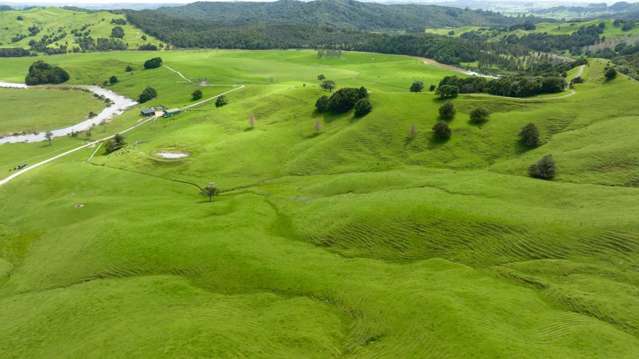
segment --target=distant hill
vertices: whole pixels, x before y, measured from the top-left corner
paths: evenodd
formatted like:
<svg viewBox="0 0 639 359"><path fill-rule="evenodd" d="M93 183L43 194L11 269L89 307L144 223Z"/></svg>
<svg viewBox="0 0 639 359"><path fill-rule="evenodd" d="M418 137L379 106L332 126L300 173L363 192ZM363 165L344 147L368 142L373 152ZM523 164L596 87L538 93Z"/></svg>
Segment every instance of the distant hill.
<svg viewBox="0 0 639 359"><path fill-rule="evenodd" d="M514 24L522 20L487 11L462 9L442 6L407 4L387 5L376 3L367 3L350 0L318 0L307 2L291 0L281 0L274 2L201 2L175 7L166 7L155 10L159 13L176 18L198 20L224 25L253 25L258 23L307 25L316 26L330 26L343 29L354 29L368 31L395 30L422 31L427 27L462 26L470 25L479 26L501 26ZM150 17L154 12L148 12Z"/></svg>
<svg viewBox="0 0 639 359"><path fill-rule="evenodd" d="M20 48L30 50L34 52L50 54L72 52L135 49L144 44L160 45L160 41L146 34L138 28L128 23L124 15L106 11L91 11L75 8L36 7L24 10L10 10L0 11L0 48ZM114 35L112 30L119 26L123 31Z"/></svg>
<svg viewBox="0 0 639 359"><path fill-rule="evenodd" d="M639 3L618 2L609 6L604 3L589 4L582 6L559 6L550 8L533 10L532 12L536 15L544 17L573 19L578 18L611 17L626 19L639 19Z"/></svg>

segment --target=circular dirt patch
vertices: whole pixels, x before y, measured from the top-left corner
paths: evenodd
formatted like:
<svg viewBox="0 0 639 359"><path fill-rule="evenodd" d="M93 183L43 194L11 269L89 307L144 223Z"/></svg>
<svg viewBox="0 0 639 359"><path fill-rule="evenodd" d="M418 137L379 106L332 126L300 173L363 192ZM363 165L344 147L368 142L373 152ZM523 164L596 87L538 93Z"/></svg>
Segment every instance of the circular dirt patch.
<svg viewBox="0 0 639 359"><path fill-rule="evenodd" d="M155 153L156 156L162 159L169 160L180 160L186 158L190 156L190 153L179 151L171 151L166 150L162 151L159 151Z"/></svg>

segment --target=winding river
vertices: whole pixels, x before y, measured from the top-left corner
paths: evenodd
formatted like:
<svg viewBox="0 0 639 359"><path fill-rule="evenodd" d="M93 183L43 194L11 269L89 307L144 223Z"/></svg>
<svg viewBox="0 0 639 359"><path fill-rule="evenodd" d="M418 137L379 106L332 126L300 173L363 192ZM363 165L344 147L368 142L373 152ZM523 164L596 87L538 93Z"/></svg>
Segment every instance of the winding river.
<svg viewBox="0 0 639 359"><path fill-rule="evenodd" d="M87 119L72 126L51 130L52 137L60 137L69 135L75 132L79 132L88 130L92 127L98 125L119 115L129 108L137 104L134 100L119 95L112 91L97 86L87 85L59 85L53 86L47 85L40 88L45 87L69 88L82 90L86 90L98 96L102 97L111 101L111 104L94 117ZM0 144L13 143L38 142L47 141L46 132L39 132L39 133L8 135L0 138ZM0 82L0 88L10 88L18 90L27 90L31 87L24 84Z"/></svg>

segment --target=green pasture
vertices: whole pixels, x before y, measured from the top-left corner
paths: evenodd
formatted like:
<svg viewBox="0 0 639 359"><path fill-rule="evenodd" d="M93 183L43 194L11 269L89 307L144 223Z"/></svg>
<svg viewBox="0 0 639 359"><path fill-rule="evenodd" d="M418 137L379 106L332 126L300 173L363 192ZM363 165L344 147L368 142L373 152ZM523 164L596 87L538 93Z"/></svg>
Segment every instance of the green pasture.
<svg viewBox="0 0 639 359"><path fill-rule="evenodd" d="M46 59L70 71L72 83L100 83L113 74L122 80L112 90L135 98L146 85L156 87L159 97L150 103L181 107L192 103L190 93L201 88L206 98L242 85L246 86L228 95L229 104L218 109L211 102L169 119L159 119L126 134L127 147L109 155L100 152L88 163L93 147L38 168L0 188L0 221L0 356L4 358L240 358L573 358L635 358L639 353L639 276L636 270L639 260L639 159L636 155L639 113L634 97L639 85L622 75L612 82L603 81L604 61L592 59L574 93L523 100L466 95L454 100L458 115L450 123L453 134L449 142L436 141L431 133L440 103L431 92L411 93L407 90L414 79L434 84L451 72L409 57L345 52L341 58L319 59L313 51L221 51L131 52L55 56ZM343 86L367 87L374 110L364 118L315 114L314 101L326 92L319 88L319 73ZM32 163L85 142L86 134L75 138L63 138L46 147L41 144L0 145L0 174L20 162ZM526 168L547 153L555 156L558 172L555 181L529 179ZM93 129L91 139L120 131L137 122L140 105L113 121ZM529 151L518 144L518 130L531 121L541 129L543 146ZM21 78L33 59L0 59L0 81ZM142 71L143 60L156 55L193 82L188 82L167 68ZM469 113L480 105L493 112L488 123L480 127L469 124ZM195 188L214 181L223 192L210 203ZM187 152L191 157L175 161L158 160L156 152L169 149ZM250 116L256 117L254 129L247 124ZM417 136L407 137L413 125Z"/></svg>

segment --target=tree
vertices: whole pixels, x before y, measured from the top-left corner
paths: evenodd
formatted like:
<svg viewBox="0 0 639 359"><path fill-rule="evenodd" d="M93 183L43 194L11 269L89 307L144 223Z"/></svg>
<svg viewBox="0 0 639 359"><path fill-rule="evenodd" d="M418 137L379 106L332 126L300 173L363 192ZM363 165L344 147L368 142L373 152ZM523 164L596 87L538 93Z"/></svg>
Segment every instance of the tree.
<svg viewBox="0 0 639 359"><path fill-rule="evenodd" d="M111 37L121 39L125 36L124 31L122 27L118 26L117 26L113 28L112 27L111 36Z"/></svg>
<svg viewBox="0 0 639 359"><path fill-rule="evenodd" d="M212 202L213 197L219 194L219 190L215 184L211 182L204 187L200 190L201 195L208 197L208 202Z"/></svg>
<svg viewBox="0 0 639 359"><path fill-rule="evenodd" d="M219 108L220 107L224 106L228 103L225 96L223 94L216 99L215 106Z"/></svg>
<svg viewBox="0 0 639 359"><path fill-rule="evenodd" d="M109 80L109 83L112 85L118 83L119 80L118 79L116 76L111 76Z"/></svg>
<svg viewBox="0 0 639 359"><path fill-rule="evenodd" d="M546 155L537 162L529 167L528 172L530 177L542 179L547 180L552 180L555 176L556 172L556 168L554 160L552 155Z"/></svg>
<svg viewBox="0 0 639 359"><path fill-rule="evenodd" d="M616 78L618 74L616 70L613 68L608 68L605 72L605 77L607 81L611 81L615 79Z"/></svg>
<svg viewBox="0 0 639 359"><path fill-rule="evenodd" d="M470 113L470 122L473 124L477 125L481 125L489 121L490 112L487 109L480 107L475 109Z"/></svg>
<svg viewBox="0 0 639 359"><path fill-rule="evenodd" d="M358 89L356 88L342 88L338 90L330 96L328 103L328 111L337 114L344 113L350 111L360 99L366 98L368 94L367 90L363 87Z"/></svg>
<svg viewBox="0 0 639 359"><path fill-rule="evenodd" d="M125 69L126 72L131 72L133 71L133 67L129 65L127 65Z"/></svg>
<svg viewBox="0 0 639 359"><path fill-rule="evenodd" d="M156 57L145 61L144 66L145 69L150 69L159 68L162 64L163 61L162 60L160 57Z"/></svg>
<svg viewBox="0 0 639 359"><path fill-rule="evenodd" d="M41 60L38 60L29 67L28 73L25 79L25 83L28 85L51 84L59 84L68 81L70 77L68 73L60 67L51 65Z"/></svg>
<svg viewBox="0 0 639 359"><path fill-rule="evenodd" d="M322 96L317 100L315 105L316 109L319 113L323 113L329 110L329 99L326 95Z"/></svg>
<svg viewBox="0 0 639 359"><path fill-rule="evenodd" d="M435 138L441 140L447 140L451 137L452 133L451 129L450 128L446 122L440 121L439 121L432 128Z"/></svg>
<svg viewBox="0 0 639 359"><path fill-rule="evenodd" d="M355 103L354 108L354 113L355 117L362 117L366 115L372 111L372 105L368 99L366 98L362 98Z"/></svg>
<svg viewBox="0 0 639 359"><path fill-rule="evenodd" d="M149 101L156 97L157 97L157 93L155 89L151 87L146 87L143 91L139 96L138 102L140 103L144 103Z"/></svg>
<svg viewBox="0 0 639 359"><path fill-rule="evenodd" d="M439 109L439 113L440 119L448 121L452 120L455 116L456 115L456 111L455 107L453 103L449 101L448 101L442 105Z"/></svg>
<svg viewBox="0 0 639 359"><path fill-rule="evenodd" d="M424 88L424 85L422 81L415 81L411 84L410 89L410 91L413 92L422 92Z"/></svg>
<svg viewBox="0 0 639 359"><path fill-rule="evenodd" d="M330 92L334 91L333 90L336 86L335 82L331 80L324 80L320 85L321 88Z"/></svg>
<svg viewBox="0 0 639 359"><path fill-rule="evenodd" d="M203 94L201 90L197 89L192 94L192 100L195 101L196 101L202 98Z"/></svg>
<svg viewBox="0 0 639 359"><path fill-rule="evenodd" d="M459 93L459 89L457 86L447 85L443 85L438 87L436 94L438 95L440 99L452 99L457 97Z"/></svg>
<svg viewBox="0 0 639 359"><path fill-rule="evenodd" d="M51 131L47 131L45 134L45 138L47 141L49 146L51 146L53 137L53 133Z"/></svg>
<svg viewBox="0 0 639 359"><path fill-rule="evenodd" d="M325 80L326 78L324 74L319 74L317 77L318 80L321 81Z"/></svg>
<svg viewBox="0 0 639 359"><path fill-rule="evenodd" d="M105 149L107 155L108 154L109 154L116 151L120 149L126 145L124 136L120 134L116 134L114 137L107 141Z"/></svg>
<svg viewBox="0 0 639 359"><path fill-rule="evenodd" d="M541 143L539 130L533 123L529 123L521 129L520 134L519 132L520 141L523 145L530 148L534 148L538 147Z"/></svg>
<svg viewBox="0 0 639 359"><path fill-rule="evenodd" d="M437 85L431 84L429 88L430 93L431 92L435 91L437 87L435 86Z"/></svg>

